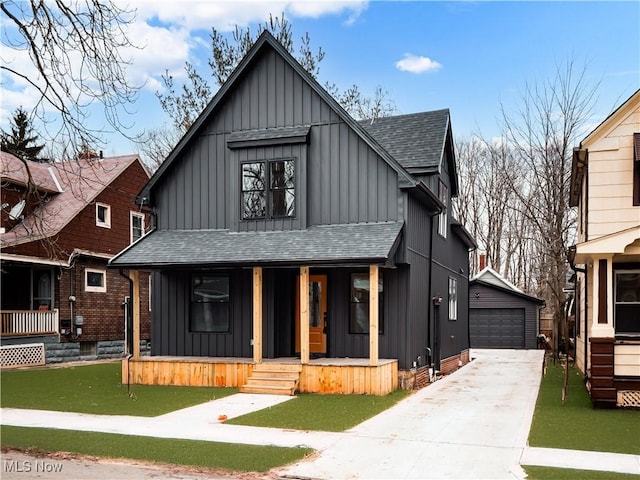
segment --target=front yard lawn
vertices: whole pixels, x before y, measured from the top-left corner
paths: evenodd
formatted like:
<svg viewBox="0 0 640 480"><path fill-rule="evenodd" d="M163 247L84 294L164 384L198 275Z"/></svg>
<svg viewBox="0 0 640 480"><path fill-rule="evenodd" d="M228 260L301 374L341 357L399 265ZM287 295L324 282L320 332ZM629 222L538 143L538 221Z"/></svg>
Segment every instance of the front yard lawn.
<svg viewBox="0 0 640 480"><path fill-rule="evenodd" d="M385 396L363 395L336 395L300 394L294 399L269 408L231 419L226 422L230 424L304 430L328 431L339 432L349 429L387 409L406 397L411 392L404 390L397 390Z"/></svg>
<svg viewBox="0 0 640 480"><path fill-rule="evenodd" d="M582 375L573 367L569 373L569 388L566 404L561 406L561 392L563 381L563 370L561 365L549 363L546 376L542 379L529 437L530 446L633 454L640 455L640 411L623 409L594 409L584 384Z"/></svg>
<svg viewBox="0 0 640 480"><path fill-rule="evenodd" d="M0 406L5 407L60 411L95 414L144 416L153 417L237 393L237 389L228 388L131 385L129 395L126 386L121 383L121 362L109 362L89 365L3 371L0 377Z"/></svg>
<svg viewBox="0 0 640 480"><path fill-rule="evenodd" d="M527 480L573 480L577 479L600 480L639 480L637 475L612 472L568 469L548 467L532 466L522 466L527 474Z"/></svg>
<svg viewBox="0 0 640 480"><path fill-rule="evenodd" d="M312 452L312 449L246 445L214 442L121 435L104 433L38 428L30 428L7 426L0 426L0 432L3 447L25 450L47 451L54 452L59 451L110 458L123 458L201 467L209 469L222 469L232 471L257 472L266 472L273 468L286 465L303 458Z"/></svg>

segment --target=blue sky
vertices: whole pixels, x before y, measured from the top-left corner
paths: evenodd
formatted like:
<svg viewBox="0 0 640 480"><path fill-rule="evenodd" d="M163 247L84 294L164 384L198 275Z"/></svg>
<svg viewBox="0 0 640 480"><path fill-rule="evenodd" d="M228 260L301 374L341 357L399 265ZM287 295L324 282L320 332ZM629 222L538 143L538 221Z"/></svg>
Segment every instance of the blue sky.
<svg viewBox="0 0 640 480"><path fill-rule="evenodd" d="M588 83L599 83L597 103L588 124L594 127L640 86L640 2L509 2L341 1L305 2L265 1L260 3L183 1L129 1L130 6L138 9L138 18L131 31L133 39L147 48L134 54L130 74L133 81L146 83L129 119L136 124L132 130L157 127L168 121L153 93L160 88L159 77L167 68L178 77L186 60L206 71L210 26L225 30L236 24L254 26L271 12L278 15L284 10L297 39L308 31L313 47L322 47L326 55L321 65L320 83L333 82L343 89L355 83L366 93L372 93L377 85L385 88L401 114L449 107L455 136L468 136L478 133L490 138L499 134L498 120L501 103L508 112L516 107L525 85L551 78L559 65L573 59L579 71L586 66ZM3 129L16 106L30 107L28 90L3 78L1 112ZM107 155L135 152L135 146L125 139L114 138L104 151ZM414 60L408 66L401 70L397 63L404 59Z"/></svg>

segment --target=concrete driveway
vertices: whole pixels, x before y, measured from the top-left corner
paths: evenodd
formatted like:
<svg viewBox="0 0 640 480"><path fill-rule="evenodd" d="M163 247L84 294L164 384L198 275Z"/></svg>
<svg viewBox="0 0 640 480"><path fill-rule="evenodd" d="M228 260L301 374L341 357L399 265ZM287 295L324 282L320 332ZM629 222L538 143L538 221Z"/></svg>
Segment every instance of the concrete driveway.
<svg viewBox="0 0 640 480"><path fill-rule="evenodd" d="M394 407L354 428L333 444L319 453L315 459L303 461L278 472L282 476L325 479L348 478L383 479L422 479L437 478L502 479L525 478L525 473L518 464L526 444L541 378L544 352L535 350L526 351L504 350L474 350L475 360L460 370L411 396Z"/></svg>

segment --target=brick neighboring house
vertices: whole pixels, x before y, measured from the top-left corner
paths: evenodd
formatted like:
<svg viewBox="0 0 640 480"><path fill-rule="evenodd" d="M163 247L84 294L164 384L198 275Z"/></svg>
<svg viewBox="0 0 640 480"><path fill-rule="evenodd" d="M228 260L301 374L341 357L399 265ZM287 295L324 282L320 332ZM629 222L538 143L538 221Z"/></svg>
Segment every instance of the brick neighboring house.
<svg viewBox="0 0 640 480"><path fill-rule="evenodd" d="M142 236L149 225L149 215L134 204L136 194L149 179L149 174L137 155L132 155L47 164L23 161L6 152L0 152L0 173L2 185L1 248L1 300L2 366L43 362L45 356L47 363L84 359L120 357L125 351L125 298L131 296L132 283L117 270L106 268L107 260ZM141 309L140 337L145 343L150 337L149 274L141 273L139 281L141 298L146 299L147 309Z"/></svg>

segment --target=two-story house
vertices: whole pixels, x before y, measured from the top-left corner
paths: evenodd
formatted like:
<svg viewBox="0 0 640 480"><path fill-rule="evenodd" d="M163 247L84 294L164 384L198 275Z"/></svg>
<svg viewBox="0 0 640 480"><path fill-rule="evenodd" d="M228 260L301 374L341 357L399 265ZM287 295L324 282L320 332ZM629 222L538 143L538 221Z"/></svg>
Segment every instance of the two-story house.
<svg viewBox="0 0 640 480"><path fill-rule="evenodd" d="M451 200L458 188L449 111L443 110L357 123L267 31L258 40L139 195L139 203L154 209L154 230L110 261L112 268L153 271L152 356L123 362L123 377L131 383L240 386L243 391L362 393L386 394L399 386L425 382L434 369L449 373L468 361L468 253L475 243L451 214Z"/></svg>
<svg viewBox="0 0 640 480"><path fill-rule="evenodd" d="M570 205L578 208L577 243L570 249L570 258L577 274L576 289L576 364L585 375L593 403L599 406L640 406L640 90L638 90L586 137L574 151L572 168Z"/></svg>
<svg viewBox="0 0 640 480"><path fill-rule="evenodd" d="M37 363L123 356L126 333L124 301L131 296L131 282L117 271L107 269L107 261L125 247L143 236L149 224L149 216L134 203L136 195L149 179L148 173L137 155L102 158L98 157L76 161L45 164L20 159L6 152L0 152L0 173L2 185L1 286L2 365ZM149 307L141 312L143 341L149 339ZM141 278L143 298L148 299L149 279L148 273Z"/></svg>

